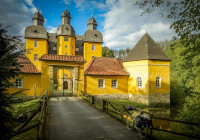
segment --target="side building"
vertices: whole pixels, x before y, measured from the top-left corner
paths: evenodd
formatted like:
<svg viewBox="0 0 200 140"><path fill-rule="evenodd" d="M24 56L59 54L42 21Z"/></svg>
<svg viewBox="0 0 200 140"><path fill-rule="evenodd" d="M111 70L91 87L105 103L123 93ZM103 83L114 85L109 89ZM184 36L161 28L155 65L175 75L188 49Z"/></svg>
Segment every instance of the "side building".
<svg viewBox="0 0 200 140"><path fill-rule="evenodd" d="M128 89L129 99L135 101L143 103L148 105L159 104L165 104L170 105L170 60L163 51L159 48L155 42L149 35L150 34L145 33L135 46L130 52L130 53L125 59L123 63L124 65L125 70L130 74L128 81Z"/></svg>

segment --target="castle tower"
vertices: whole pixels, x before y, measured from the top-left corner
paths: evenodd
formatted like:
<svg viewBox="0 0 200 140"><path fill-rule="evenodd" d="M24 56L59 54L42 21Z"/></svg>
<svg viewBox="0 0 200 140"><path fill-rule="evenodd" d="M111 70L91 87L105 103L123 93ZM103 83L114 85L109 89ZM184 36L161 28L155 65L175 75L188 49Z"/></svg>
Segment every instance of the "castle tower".
<svg viewBox="0 0 200 140"><path fill-rule="evenodd" d="M57 55L62 55L75 56L75 32L74 28L70 25L71 16L68 10L66 8L65 10L62 14L61 17L62 21L62 25L59 26L56 33L57 35Z"/></svg>
<svg viewBox="0 0 200 140"><path fill-rule="evenodd" d="M170 105L170 60L163 51L159 48L155 42L149 35L146 32L131 51L130 53L125 59L123 63L125 68L130 74L128 81L128 89L129 99L130 99L137 102L141 102L148 105L161 104L159 103L163 104Z"/></svg>
<svg viewBox="0 0 200 140"><path fill-rule="evenodd" d="M37 68L40 72L40 63L38 59L43 55L46 54L48 54L48 41L47 30L43 27L44 19L42 15L39 10L34 14L32 21L33 19L33 25L26 27L25 32L25 36L24 36L26 40L26 55L30 60Z"/></svg>
<svg viewBox="0 0 200 140"><path fill-rule="evenodd" d="M88 30L84 33L83 38L83 56L86 61L85 66L91 61L93 57L102 57L102 49L103 37L101 33L102 32L100 32L96 30L97 28L97 23L93 16L88 20L87 24L88 28Z"/></svg>

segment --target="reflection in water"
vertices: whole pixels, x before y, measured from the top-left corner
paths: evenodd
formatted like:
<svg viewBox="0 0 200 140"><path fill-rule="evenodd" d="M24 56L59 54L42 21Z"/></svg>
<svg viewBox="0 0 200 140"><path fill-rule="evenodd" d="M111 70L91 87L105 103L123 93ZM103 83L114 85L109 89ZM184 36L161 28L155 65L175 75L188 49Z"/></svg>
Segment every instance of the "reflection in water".
<svg viewBox="0 0 200 140"><path fill-rule="evenodd" d="M152 114L153 114L154 117L165 118L170 118L170 108L147 108L143 110L146 111ZM155 128L167 130L169 131L170 129L170 121L156 119L152 119L153 127Z"/></svg>

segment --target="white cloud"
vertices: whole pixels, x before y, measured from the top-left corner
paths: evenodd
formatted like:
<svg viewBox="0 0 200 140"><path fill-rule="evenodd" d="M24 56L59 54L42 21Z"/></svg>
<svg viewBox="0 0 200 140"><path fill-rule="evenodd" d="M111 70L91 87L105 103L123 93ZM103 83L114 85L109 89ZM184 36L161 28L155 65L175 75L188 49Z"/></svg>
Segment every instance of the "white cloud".
<svg viewBox="0 0 200 140"><path fill-rule="evenodd" d="M49 34L50 33L56 33L57 29L57 27L47 26Z"/></svg>
<svg viewBox="0 0 200 140"><path fill-rule="evenodd" d="M150 34L155 41L159 41L163 40L170 39L175 35L174 31L173 31L169 29L170 25L171 24L167 21L162 21L165 19L161 19L160 15L156 12L148 15L145 15L141 16L142 11L138 7L134 6L134 0L111 0L113 1L107 0L106 3L107 4L109 3L110 10L104 15L105 17L103 32L104 40L105 45L111 48L120 48L133 47L146 31Z"/></svg>
<svg viewBox="0 0 200 140"><path fill-rule="evenodd" d="M35 14L33 13L37 12L37 9L33 3L33 0L25 0L26 4L27 4L32 8L30 8L32 13Z"/></svg>
<svg viewBox="0 0 200 140"><path fill-rule="evenodd" d="M23 39L25 27L32 25L32 19L35 6L33 5L32 0L23 0L25 1L17 0L1 0L0 9L0 13L4 13L0 15L0 23L2 23L3 27L5 27L11 25L10 29L9 27L8 29L8 33L12 35L15 35L22 36L22 40L24 41L24 39Z"/></svg>

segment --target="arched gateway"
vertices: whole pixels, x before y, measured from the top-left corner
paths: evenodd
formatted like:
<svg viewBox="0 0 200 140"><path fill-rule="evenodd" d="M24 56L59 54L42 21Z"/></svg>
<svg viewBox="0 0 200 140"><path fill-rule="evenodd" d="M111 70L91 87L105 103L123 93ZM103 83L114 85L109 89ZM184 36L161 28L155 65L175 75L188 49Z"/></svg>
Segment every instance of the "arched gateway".
<svg viewBox="0 0 200 140"><path fill-rule="evenodd" d="M72 76L72 89L73 95L78 95L80 91L83 91L84 89L84 66L85 60L80 56L72 56L54 55L43 55L40 59L40 60L42 64L41 70L42 72L41 80L41 84L42 90L49 89L49 95L52 96L53 96L54 88L54 74L61 69L64 69L70 72Z"/></svg>

